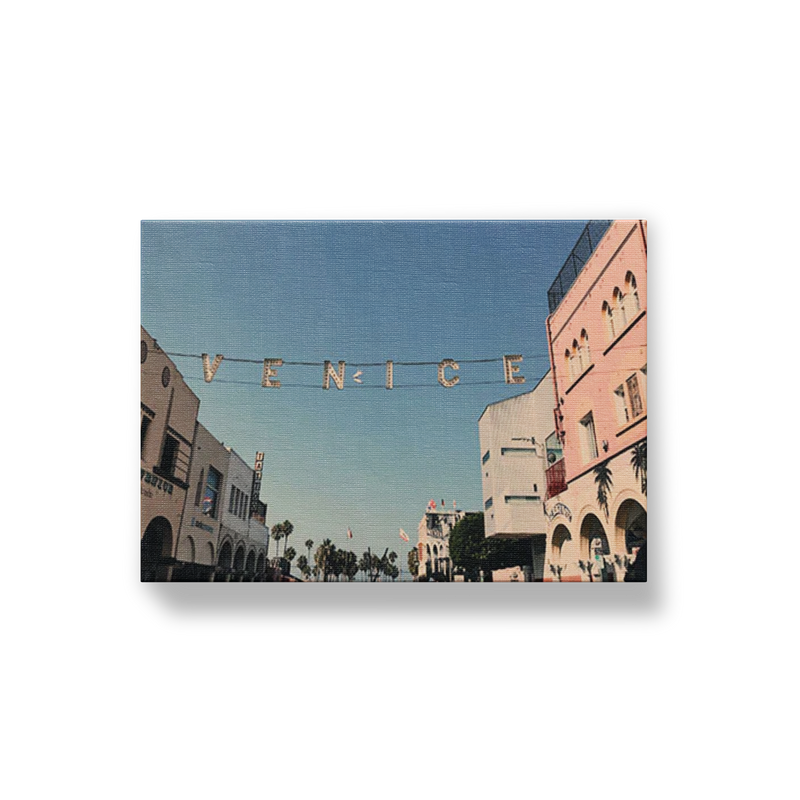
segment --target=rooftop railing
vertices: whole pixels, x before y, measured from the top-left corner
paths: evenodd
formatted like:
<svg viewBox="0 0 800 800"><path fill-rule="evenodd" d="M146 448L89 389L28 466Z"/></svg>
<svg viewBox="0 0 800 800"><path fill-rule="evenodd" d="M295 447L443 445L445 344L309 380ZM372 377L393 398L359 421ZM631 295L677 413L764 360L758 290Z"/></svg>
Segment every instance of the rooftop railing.
<svg viewBox="0 0 800 800"><path fill-rule="evenodd" d="M596 248L605 233L611 225L612 220L591 220L584 229L561 269L558 275L548 291L548 297L549 309L551 314L556 310Z"/></svg>

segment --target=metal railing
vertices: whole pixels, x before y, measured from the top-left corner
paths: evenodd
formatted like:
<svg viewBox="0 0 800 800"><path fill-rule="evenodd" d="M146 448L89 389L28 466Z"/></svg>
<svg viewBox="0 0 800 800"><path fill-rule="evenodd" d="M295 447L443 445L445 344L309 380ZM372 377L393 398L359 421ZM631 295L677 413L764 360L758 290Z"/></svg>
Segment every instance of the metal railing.
<svg viewBox="0 0 800 800"><path fill-rule="evenodd" d="M551 314L555 311L574 283L583 267L587 262L611 224L613 220L591 220L586 226L577 241L548 292L549 309Z"/></svg>
<svg viewBox="0 0 800 800"><path fill-rule="evenodd" d="M567 489L565 465L565 460L562 458L546 470L545 474L546 478L547 490L546 499L549 499L559 494Z"/></svg>

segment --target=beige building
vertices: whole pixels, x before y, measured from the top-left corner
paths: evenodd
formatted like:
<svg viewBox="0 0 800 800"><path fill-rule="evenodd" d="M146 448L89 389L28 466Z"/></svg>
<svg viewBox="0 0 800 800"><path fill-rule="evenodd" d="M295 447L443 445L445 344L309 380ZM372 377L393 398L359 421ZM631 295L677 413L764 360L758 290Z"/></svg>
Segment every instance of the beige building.
<svg viewBox="0 0 800 800"><path fill-rule="evenodd" d="M178 536L187 493L195 425L200 401L187 385L175 365L165 354L145 329L141 327L141 461L140 468L141 522L141 580L146 581L169 581L177 561Z"/></svg>
<svg viewBox="0 0 800 800"><path fill-rule="evenodd" d="M549 371L533 389L525 393L488 405L479 420L485 535L489 537L524 539L530 540L533 566L493 572L494 580L522 580L543 581L547 528L547 520L544 510L546 456L545 441L553 426L552 405L554 401Z"/></svg>
<svg viewBox="0 0 800 800"><path fill-rule="evenodd" d="M196 425L189 483L177 550L178 564L173 568L172 581L204 581L213 580L217 562L223 496L227 489L228 451L199 421Z"/></svg>
<svg viewBox="0 0 800 800"><path fill-rule="evenodd" d="M465 516L465 512L455 509L451 511L446 510L443 505L439 507L431 500L425 513L418 526L418 537L419 575L448 581L452 580L453 572L453 567L449 552L449 535L456 523Z"/></svg>

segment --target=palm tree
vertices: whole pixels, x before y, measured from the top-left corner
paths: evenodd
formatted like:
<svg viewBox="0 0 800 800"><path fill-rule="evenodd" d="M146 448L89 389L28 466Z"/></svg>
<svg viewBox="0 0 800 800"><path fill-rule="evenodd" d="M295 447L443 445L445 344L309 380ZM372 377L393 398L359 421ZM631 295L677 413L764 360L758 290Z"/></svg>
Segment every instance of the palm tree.
<svg viewBox="0 0 800 800"><path fill-rule="evenodd" d="M279 543L283 536L283 523L279 523L274 525L271 532L272 537L276 542L276 557L280 555L279 552Z"/></svg>
<svg viewBox="0 0 800 800"><path fill-rule="evenodd" d="M310 538L305 541L305 546L308 552L308 559L310 563L311 557L311 549L313 548L314 542Z"/></svg>
<svg viewBox="0 0 800 800"><path fill-rule="evenodd" d="M286 544L289 536L293 534L294 530L294 526L289 520L285 520L282 524L283 536L285 542L284 547L284 555L285 557Z"/></svg>
<svg viewBox="0 0 800 800"><path fill-rule="evenodd" d="M307 557L304 555L300 555L297 560L297 567L303 576L306 576L309 566Z"/></svg>
<svg viewBox="0 0 800 800"><path fill-rule="evenodd" d="M612 477L612 473L608 465L609 461L607 458L606 460L594 468L595 482L597 486L597 498L599 506L603 509L607 520L609 516L608 500L609 493L613 485Z"/></svg>
<svg viewBox="0 0 800 800"><path fill-rule="evenodd" d="M291 563L297 554L295 548L290 547L284 550L284 558L288 561L291 567Z"/></svg>
<svg viewBox="0 0 800 800"><path fill-rule="evenodd" d="M318 548L315 553L315 563L318 570L321 575L323 581L327 581L330 570L332 558L335 548L331 540L326 538Z"/></svg>
<svg viewBox="0 0 800 800"><path fill-rule="evenodd" d="M578 563L579 568L588 575L590 582L594 582L593 575L593 566L591 561L587 561L579 560Z"/></svg>
<svg viewBox="0 0 800 800"><path fill-rule="evenodd" d="M631 458L631 465L634 471L635 477L640 480L642 492L646 497L647 494L647 439L639 443L633 448Z"/></svg>

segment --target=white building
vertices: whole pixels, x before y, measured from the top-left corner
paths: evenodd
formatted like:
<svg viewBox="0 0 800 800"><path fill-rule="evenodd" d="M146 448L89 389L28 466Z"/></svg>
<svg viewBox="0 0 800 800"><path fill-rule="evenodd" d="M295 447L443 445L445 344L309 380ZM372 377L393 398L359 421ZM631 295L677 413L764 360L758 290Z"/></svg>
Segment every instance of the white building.
<svg viewBox="0 0 800 800"><path fill-rule="evenodd" d="M456 523L465 516L465 512L455 509L449 511L445 509L444 505L437 506L435 500L431 500L418 528L419 577L426 576L432 579L434 575L438 575L445 580L450 582L453 578L453 568L449 552L449 535Z"/></svg>
<svg viewBox="0 0 800 800"><path fill-rule="evenodd" d="M227 568L227 553L232 554L232 562L229 567L232 571L232 579L249 581L262 574L266 561L268 532L265 525L251 520L251 504L254 482L254 470L231 448L227 447L228 459L226 472L227 482L222 508L219 550L221 554L225 551Z"/></svg>
<svg viewBox="0 0 800 800"><path fill-rule="evenodd" d="M544 501L546 489L546 439L553 429L553 390L549 371L531 391L488 405L479 419L485 533L487 537L530 538L533 555L533 575L526 575L528 580L542 581L547 535L547 521Z"/></svg>

